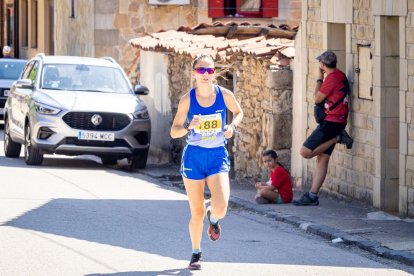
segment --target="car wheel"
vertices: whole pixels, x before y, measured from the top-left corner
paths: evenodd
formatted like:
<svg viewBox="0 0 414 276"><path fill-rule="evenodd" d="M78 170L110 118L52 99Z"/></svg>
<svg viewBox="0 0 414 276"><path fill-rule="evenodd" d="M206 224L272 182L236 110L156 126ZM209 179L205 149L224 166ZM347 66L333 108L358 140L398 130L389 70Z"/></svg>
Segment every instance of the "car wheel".
<svg viewBox="0 0 414 276"><path fill-rule="evenodd" d="M140 150L138 154L130 158L130 168L133 169L143 169L146 167L148 155L148 149L144 149L146 150Z"/></svg>
<svg viewBox="0 0 414 276"><path fill-rule="evenodd" d="M28 122L25 128L25 148L24 146L25 160L26 164L31 165L41 165L43 161L43 155L39 149L32 145L30 124Z"/></svg>
<svg viewBox="0 0 414 276"><path fill-rule="evenodd" d="M10 127L7 117L4 124L4 148L5 156L7 157L16 158L20 156L21 148L21 144L15 142L11 139L10 134Z"/></svg>
<svg viewBox="0 0 414 276"><path fill-rule="evenodd" d="M116 165L117 163L117 159L112 157L101 157L102 164L105 165Z"/></svg>

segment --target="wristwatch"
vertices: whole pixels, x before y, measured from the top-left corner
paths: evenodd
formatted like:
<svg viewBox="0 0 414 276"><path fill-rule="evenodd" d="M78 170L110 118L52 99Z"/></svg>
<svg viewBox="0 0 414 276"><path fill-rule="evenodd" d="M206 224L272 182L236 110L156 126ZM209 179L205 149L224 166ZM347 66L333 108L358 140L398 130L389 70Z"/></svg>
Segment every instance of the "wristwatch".
<svg viewBox="0 0 414 276"><path fill-rule="evenodd" d="M323 82L323 80L321 79L317 79L316 82L322 84Z"/></svg>

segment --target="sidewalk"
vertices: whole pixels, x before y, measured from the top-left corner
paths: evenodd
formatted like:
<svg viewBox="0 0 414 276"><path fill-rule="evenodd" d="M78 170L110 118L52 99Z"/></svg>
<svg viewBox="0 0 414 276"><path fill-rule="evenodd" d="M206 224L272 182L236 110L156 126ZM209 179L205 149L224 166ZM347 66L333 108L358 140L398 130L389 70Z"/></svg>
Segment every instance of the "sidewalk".
<svg viewBox="0 0 414 276"><path fill-rule="evenodd" d="M342 200L321 194L319 206L295 206L291 204L279 205L275 204L257 205L254 200L255 191L253 185L244 185L231 182L230 204L253 211L273 219L293 225L303 230L323 237L332 240L340 238L339 242L359 247L381 257L399 261L414 267L414 219L401 219L378 210L364 203L354 200ZM157 179L167 185L174 186L184 189L179 172L179 167L167 166L149 166L144 170L138 172ZM301 192L294 192L294 198L298 198Z"/></svg>

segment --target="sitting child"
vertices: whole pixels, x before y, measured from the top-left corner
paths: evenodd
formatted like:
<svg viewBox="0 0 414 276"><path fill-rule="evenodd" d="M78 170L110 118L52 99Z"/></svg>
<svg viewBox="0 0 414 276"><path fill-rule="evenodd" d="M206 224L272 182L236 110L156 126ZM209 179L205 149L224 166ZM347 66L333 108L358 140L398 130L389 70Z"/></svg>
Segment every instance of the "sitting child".
<svg viewBox="0 0 414 276"><path fill-rule="evenodd" d="M259 204L278 203L276 204L289 203L292 201L293 195L292 185L289 174L279 162L277 162L277 153L273 150L267 150L262 153L262 158L264 165L268 167L271 171L269 183L256 183L255 186L257 191L257 195L255 197L256 202Z"/></svg>

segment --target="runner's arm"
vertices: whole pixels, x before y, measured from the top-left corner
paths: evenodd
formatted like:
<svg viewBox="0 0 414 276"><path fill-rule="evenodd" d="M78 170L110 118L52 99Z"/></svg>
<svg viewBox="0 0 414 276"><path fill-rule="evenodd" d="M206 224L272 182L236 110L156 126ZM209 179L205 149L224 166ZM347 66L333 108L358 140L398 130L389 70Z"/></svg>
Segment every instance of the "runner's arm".
<svg viewBox="0 0 414 276"><path fill-rule="evenodd" d="M233 120L231 124L229 125L234 125L234 127L237 127L240 123L244 115L240 105L236 99L234 95L230 90L223 88L222 89L226 106L233 114Z"/></svg>

